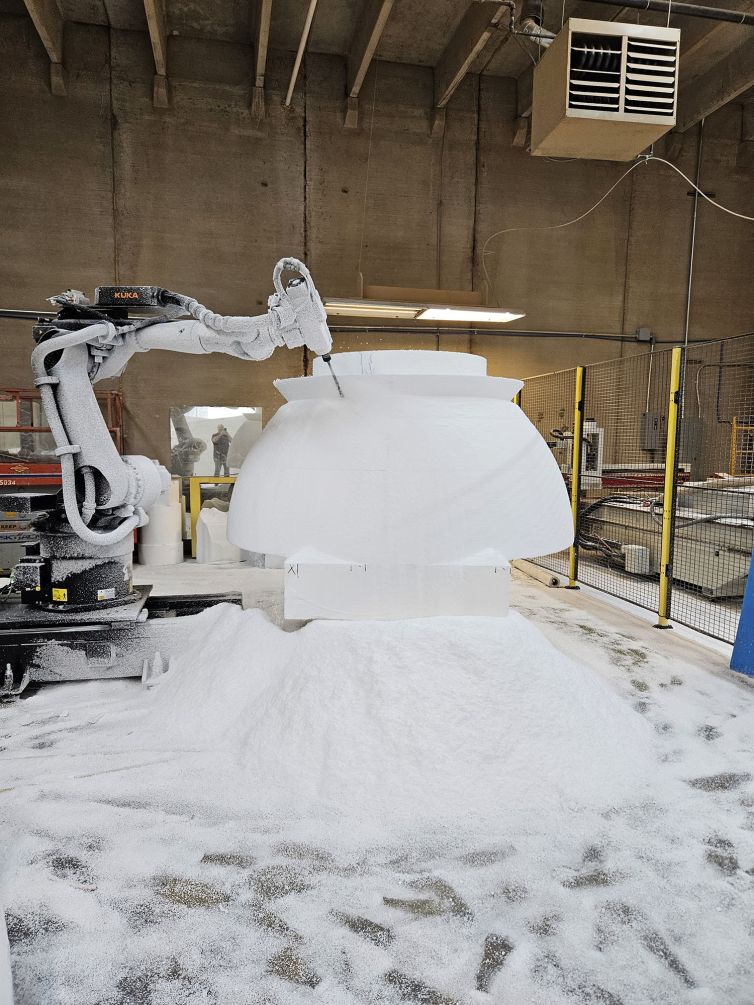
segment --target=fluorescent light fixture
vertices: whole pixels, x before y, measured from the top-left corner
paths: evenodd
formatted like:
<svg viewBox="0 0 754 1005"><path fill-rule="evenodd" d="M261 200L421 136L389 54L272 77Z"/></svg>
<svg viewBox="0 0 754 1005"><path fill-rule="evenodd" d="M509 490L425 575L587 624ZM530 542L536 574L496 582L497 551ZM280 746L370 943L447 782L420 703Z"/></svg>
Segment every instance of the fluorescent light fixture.
<svg viewBox="0 0 754 1005"><path fill-rule="evenodd" d="M524 317L525 313L509 311L503 309L497 310L493 309L439 306L430 306L421 311L417 316L417 320L430 321L462 321L480 323L507 323Z"/></svg>
<svg viewBox="0 0 754 1005"><path fill-rule="evenodd" d="M474 323L506 323L524 317L524 313L501 309L465 307L455 307L444 305L437 306L396 301L383 301L363 299L334 299L327 299L324 304L327 315L335 317L372 317L427 321L469 322Z"/></svg>
<svg viewBox="0 0 754 1005"><path fill-rule="evenodd" d="M362 317L377 317L407 319L416 319L423 309L423 305L407 303L359 299L351 300L334 298L326 300L324 304L326 313L331 316Z"/></svg>

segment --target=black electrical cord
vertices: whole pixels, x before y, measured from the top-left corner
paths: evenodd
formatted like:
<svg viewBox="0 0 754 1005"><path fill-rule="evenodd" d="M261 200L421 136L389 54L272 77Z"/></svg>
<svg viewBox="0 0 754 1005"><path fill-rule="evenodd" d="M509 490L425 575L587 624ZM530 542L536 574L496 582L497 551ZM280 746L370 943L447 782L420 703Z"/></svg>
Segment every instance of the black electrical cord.
<svg viewBox="0 0 754 1005"><path fill-rule="evenodd" d="M407 334L413 337L425 335L430 336L449 334L460 336L493 336L534 339L545 338L568 339L580 339L588 341L606 341L637 344L638 340L632 335L619 335L603 333L543 331L494 328L435 326L431 327L354 325L337 325L329 324L332 334L363 334L368 335L391 334ZM683 339L654 339L653 345L684 345ZM692 339L686 344L708 344L716 340L706 339ZM729 336L726 342L732 339L754 335L754 332L745 332L735 336Z"/></svg>
<svg viewBox="0 0 754 1005"><path fill-rule="evenodd" d="M612 494L596 500L581 510L579 517L579 525L578 544L586 550L600 552L609 562L614 562L620 566L625 566L625 556L622 551L620 542L606 539L596 534L587 533L583 528L583 521L607 503L636 503L635 497L619 494Z"/></svg>
<svg viewBox="0 0 754 1005"><path fill-rule="evenodd" d="M721 523L730 518L723 515L708 514L704 516L691 518L684 518L676 515L675 527L681 529L706 523ZM650 507L650 514L652 518L657 524L662 525L662 520L663 500L659 498L651 500Z"/></svg>
<svg viewBox="0 0 754 1005"><path fill-rule="evenodd" d="M622 543L605 538L595 533L589 533L583 528L584 520L608 503L637 504L637 497L619 494L612 494L598 499L582 509L579 516L578 546L586 551L598 552L608 561L608 567L612 561L625 569L625 556ZM676 529L682 529L707 523L711 524L724 521L724 517L713 515L707 515L702 517L686 519L676 516ZM657 525L662 525L662 516L663 502L662 498L654 498L649 501L649 516Z"/></svg>

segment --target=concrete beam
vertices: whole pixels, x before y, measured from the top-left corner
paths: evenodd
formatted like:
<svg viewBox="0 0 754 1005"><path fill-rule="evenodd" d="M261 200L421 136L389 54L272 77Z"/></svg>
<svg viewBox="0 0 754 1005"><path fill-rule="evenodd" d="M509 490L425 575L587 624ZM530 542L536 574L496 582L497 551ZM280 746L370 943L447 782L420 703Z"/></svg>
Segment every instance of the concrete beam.
<svg viewBox="0 0 754 1005"><path fill-rule="evenodd" d="M50 60L50 86L52 94L63 97L66 93L66 74L63 65L63 20L55 0L24 0L28 12L32 19L39 37L42 42Z"/></svg>
<svg viewBox="0 0 754 1005"><path fill-rule="evenodd" d="M318 0L309 0L309 4L306 15L296 55L292 72L284 102L285 108L290 106L300 68L308 41L309 36L316 11Z"/></svg>
<svg viewBox="0 0 754 1005"><path fill-rule="evenodd" d="M395 0L365 0L364 8L357 20L357 25L351 44L348 59L347 93L349 97L358 98L364 80L393 6Z"/></svg>
<svg viewBox="0 0 754 1005"><path fill-rule="evenodd" d="M754 98L744 102L742 109L741 141L739 147L737 158L737 167L741 170L749 171L754 165Z"/></svg>
<svg viewBox="0 0 754 1005"><path fill-rule="evenodd" d="M446 107L437 107L433 109L430 124L430 135L434 137L442 137L445 131L446 117Z"/></svg>
<svg viewBox="0 0 754 1005"><path fill-rule="evenodd" d="M168 80L167 76L159 74L155 74L153 80L153 105L156 107L165 108L169 107L169 101Z"/></svg>
<svg viewBox="0 0 754 1005"><path fill-rule="evenodd" d="M358 125L359 102L357 97L346 97L344 124L345 128L356 129Z"/></svg>
<svg viewBox="0 0 754 1005"><path fill-rule="evenodd" d="M472 3L445 49L434 71L435 108L444 108L478 56L498 29L498 25L509 15L508 7L487 3Z"/></svg>
<svg viewBox="0 0 754 1005"><path fill-rule="evenodd" d="M531 117L533 97L533 66L531 66L518 77L516 82L517 90L517 116L520 118Z"/></svg>
<svg viewBox="0 0 754 1005"><path fill-rule="evenodd" d="M165 10L163 0L143 0L155 65L156 73L162 76L167 76L167 32Z"/></svg>
<svg viewBox="0 0 754 1005"><path fill-rule="evenodd" d="M691 22L684 28L681 35L681 45L680 64L681 80L684 85L702 74L712 64L723 58L730 51L746 40L747 35L752 30L726 22L716 23L703 19L687 19ZM738 0L736 7L743 13L751 13L754 9L754 0Z"/></svg>
<svg viewBox="0 0 754 1005"><path fill-rule="evenodd" d="M745 42L683 89L679 92L676 129L681 132L687 131L702 119L730 102L754 85L754 37L750 37Z"/></svg>
<svg viewBox="0 0 754 1005"><path fill-rule="evenodd" d="M167 73L167 30L164 0L143 0L156 71L153 82L153 103L155 107L168 107L169 103Z"/></svg>
<svg viewBox="0 0 754 1005"><path fill-rule="evenodd" d="M512 141L512 146L518 148L525 148L529 137L530 118L523 116L516 119L514 125L514 133Z"/></svg>
<svg viewBox="0 0 754 1005"><path fill-rule="evenodd" d="M681 155L684 143L684 135L675 128L665 135L664 140L664 157L672 162L676 162Z"/></svg>
<svg viewBox="0 0 754 1005"><path fill-rule="evenodd" d="M63 64L63 20L55 0L24 0L27 9L33 21L38 34L52 63Z"/></svg>
<svg viewBox="0 0 754 1005"><path fill-rule="evenodd" d="M272 6L272 0L257 0L254 30L254 83L252 93L252 114L258 121L265 117L265 99L264 94L267 56L269 40Z"/></svg>

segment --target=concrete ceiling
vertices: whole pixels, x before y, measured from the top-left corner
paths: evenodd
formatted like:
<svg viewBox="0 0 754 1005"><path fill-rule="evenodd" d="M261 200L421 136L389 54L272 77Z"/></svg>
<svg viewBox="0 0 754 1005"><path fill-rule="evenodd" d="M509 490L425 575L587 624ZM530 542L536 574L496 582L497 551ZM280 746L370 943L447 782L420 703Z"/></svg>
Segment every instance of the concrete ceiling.
<svg viewBox="0 0 754 1005"><path fill-rule="evenodd" d="M493 3L450 0L319 0L307 45L308 51L337 55L348 61L348 96L357 103L364 76L372 58L435 67L435 106L441 111L467 71L514 78L519 81L519 115L527 115L533 66L541 52L533 41L509 35L507 11ZM61 0L0 0L0 13L31 15L54 66L62 66L62 29L66 21L108 26L114 29L150 33L158 77L168 77L167 40L171 35L256 46L255 89L264 92L266 49L296 51L309 7L308 0ZM670 22L683 32L679 82L679 117L685 129L726 102L740 99L754 84L754 27L673 15ZM574 0L542 0L544 26L558 32L564 19L573 16L664 25L667 15ZM705 0L706 5L754 13L754 0Z"/></svg>
<svg viewBox="0 0 754 1005"><path fill-rule="evenodd" d="M470 0L396 0L379 44L379 59L431 66L435 65L469 5ZM249 43L253 31L255 0L167 0L165 10L169 34L231 42ZM347 55L361 11L361 0L319 0L308 47L313 52ZM148 30L141 0L55 0L65 21L112 26L124 30ZM273 0L270 30L270 45L273 49L294 51L297 47L308 7L306 0Z"/></svg>
<svg viewBox="0 0 754 1005"><path fill-rule="evenodd" d="M381 60L435 66L473 0L396 0L380 39L377 55ZM257 0L166 0L165 11L169 34L248 44L252 35ZM347 56L365 0L319 0L308 46L311 51ZM141 0L55 0L64 21L112 26L117 29L147 31L147 23ZM563 15L660 25L666 23L666 15L572 0L543 0L544 24L556 32L561 26ZM308 5L306 0L273 0L270 33L270 48L293 51L297 48ZM485 71L496 75L517 76L538 52L530 42L523 42L524 50L513 44L503 45L485 67ZM673 15L670 23L695 39L715 28L715 22ZM754 9L750 0L705 0L705 6L747 11ZM0 9L22 11L25 0L3 0ZM741 42L746 30L741 28Z"/></svg>

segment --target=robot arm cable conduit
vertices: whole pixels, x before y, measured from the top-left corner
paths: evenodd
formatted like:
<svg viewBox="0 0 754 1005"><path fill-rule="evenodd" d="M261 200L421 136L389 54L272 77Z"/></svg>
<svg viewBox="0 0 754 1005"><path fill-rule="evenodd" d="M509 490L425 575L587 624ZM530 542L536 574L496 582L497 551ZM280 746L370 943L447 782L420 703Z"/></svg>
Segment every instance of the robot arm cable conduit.
<svg viewBox="0 0 754 1005"><path fill-rule="evenodd" d="M76 488L74 455L80 453L80 447L70 442L64 423L60 415L54 388L59 379L48 374L46 363L49 354L98 339L97 328L105 335L115 334L114 326L103 323L79 331L65 332L50 338L39 344L32 353L31 364L46 416L56 444L56 454L60 457L64 508L68 521L76 535L88 543L102 545L115 543L123 539L136 527L143 515L143 524L147 522L146 514L137 512L111 531L97 532L87 526L96 509L94 473L88 464L81 468L85 489L83 516L79 509Z"/></svg>

